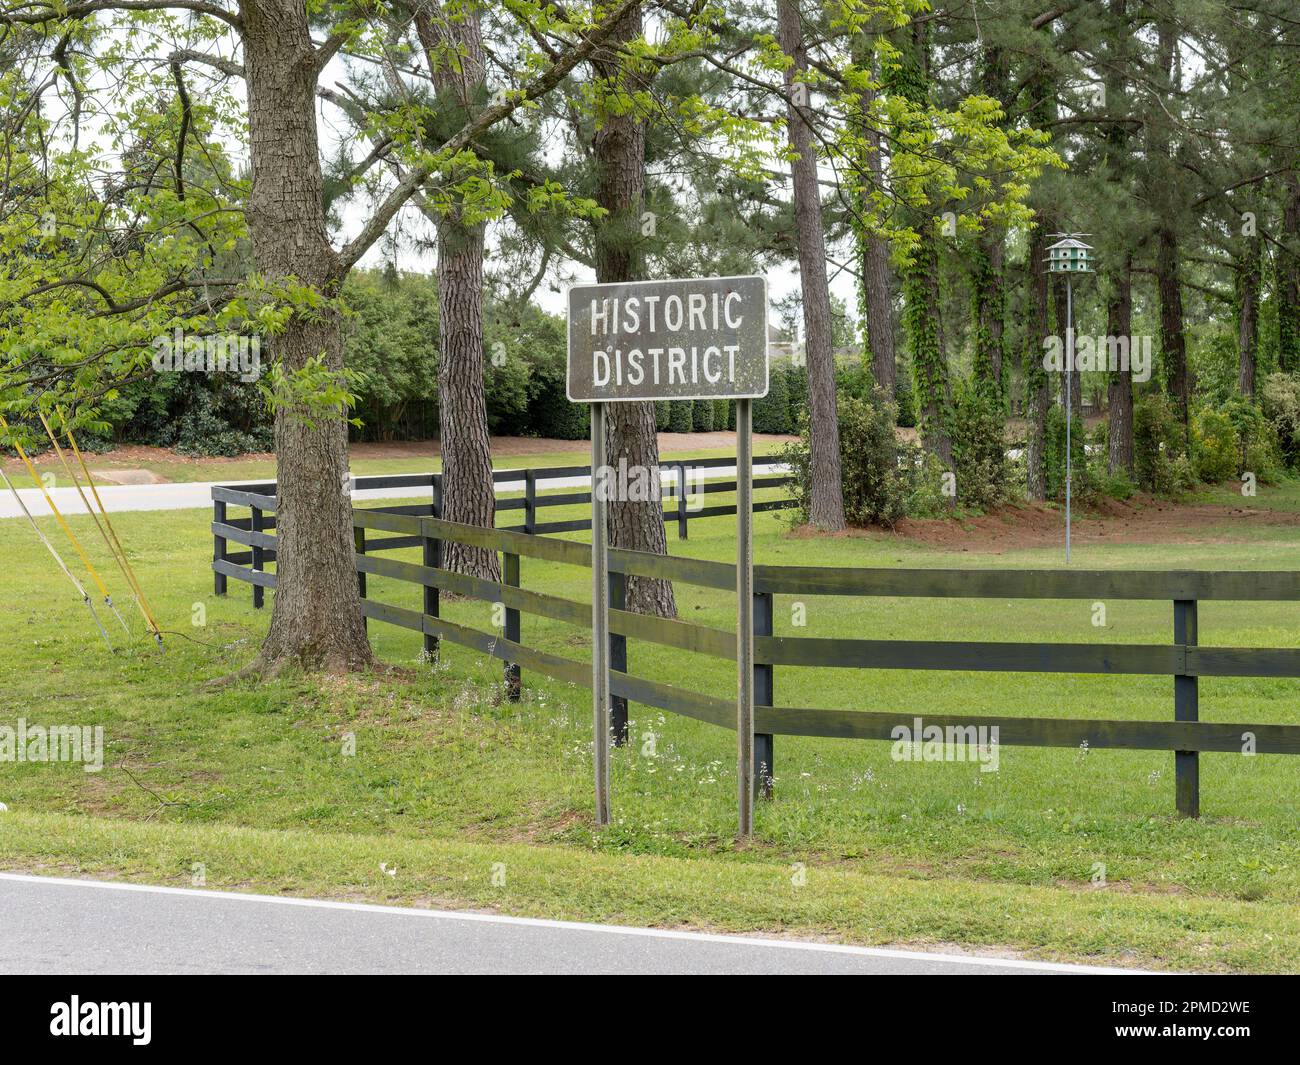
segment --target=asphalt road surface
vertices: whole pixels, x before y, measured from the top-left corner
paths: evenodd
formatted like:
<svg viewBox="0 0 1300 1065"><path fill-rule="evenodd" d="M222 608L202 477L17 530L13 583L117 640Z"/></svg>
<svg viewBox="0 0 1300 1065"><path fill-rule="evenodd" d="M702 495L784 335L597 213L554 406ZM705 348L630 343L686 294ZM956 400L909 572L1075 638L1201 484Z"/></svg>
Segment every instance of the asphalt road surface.
<svg viewBox="0 0 1300 1065"><path fill-rule="evenodd" d="M478 974L735 974L1018 975L1117 972L1090 967L599 925L78 880L0 873L0 974L364 974L387 973Z"/></svg>
<svg viewBox="0 0 1300 1065"><path fill-rule="evenodd" d="M244 484L265 484L260 481L186 482L143 485L99 486L97 490L106 510L110 512L167 510L211 507L211 488L218 484L236 488ZM20 486L31 481L24 475L10 475L26 508L35 516L48 516L51 512L40 489ZM68 486L52 489L51 497L61 513L69 516L88 513L75 488ZM357 501L419 497L421 490L410 488L352 490L352 498ZM540 486L545 490L589 487L589 476L546 479ZM0 518L21 517L22 510L6 487L0 481ZM498 494L524 491L525 485L522 479L498 483L495 487ZM707 479L725 479L735 476L735 466L707 470ZM776 463L756 465L754 471L755 475L784 471L785 467ZM660 474L664 485L675 484L676 471L666 465Z"/></svg>

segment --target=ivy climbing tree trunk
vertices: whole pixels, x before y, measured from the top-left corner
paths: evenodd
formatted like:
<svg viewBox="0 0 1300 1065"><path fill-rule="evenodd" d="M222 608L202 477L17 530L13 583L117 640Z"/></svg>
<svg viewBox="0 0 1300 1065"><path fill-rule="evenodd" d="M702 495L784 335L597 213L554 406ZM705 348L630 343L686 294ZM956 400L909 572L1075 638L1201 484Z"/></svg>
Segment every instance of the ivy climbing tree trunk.
<svg viewBox="0 0 1300 1065"><path fill-rule="evenodd" d="M919 236L911 261L902 271L903 329L911 358L919 426L924 446L936 455L946 470L952 471L953 457L950 430L951 387L943 342L939 284L939 247L935 216L910 209L906 215ZM910 36L903 44L900 66L891 76L897 92L919 107L929 104L929 54L928 23L917 20L907 32Z"/></svg>
<svg viewBox="0 0 1300 1065"><path fill-rule="evenodd" d="M1047 417L1051 401L1050 381L1043 363L1045 339L1050 335L1048 288L1048 279L1044 262L1047 255L1047 242L1043 224L1037 221L1031 228L1028 247L1027 278L1030 301L1030 324L1025 362L1025 379L1028 420L1027 447L1027 495L1030 500L1044 502L1047 496L1046 465L1045 461Z"/></svg>
<svg viewBox="0 0 1300 1065"><path fill-rule="evenodd" d="M356 670L374 663L362 620L355 567L351 504L348 488L347 427L343 417L315 412L309 421L291 405L276 409L274 431L277 466L277 583L270 629L253 669L268 674L290 664L309 669ZM307 12L300 0L245 0L242 4L252 180L246 212L256 270L271 284L312 286L327 296L337 295L343 273L327 236L316 126L316 66ZM311 317L296 316L271 340L272 354L288 376L319 355L329 370L343 370L342 320L335 310Z"/></svg>
<svg viewBox="0 0 1300 1065"><path fill-rule="evenodd" d="M807 68L803 28L798 8L792 0L777 0L778 32L781 49L794 61L785 71L785 84L788 100L788 143L797 157L791 162L797 250L800 267L807 372L810 465L809 488L809 520L812 525L832 532L845 528L841 456L835 381L832 319L819 182L805 77Z"/></svg>
<svg viewBox="0 0 1300 1065"><path fill-rule="evenodd" d="M597 201L609 214L594 224L595 271L599 284L642 280L644 267L641 251L641 232L645 190L645 131L642 117L633 110L613 108L601 113L593 144L597 181ZM614 499L609 502L609 540L611 547L667 554L666 537L662 511L658 445L653 402L624 402L607 404L607 460L612 467L625 460L629 469L645 468L653 486L650 500ZM677 616L672 584L668 581L631 576L626 581L626 600L629 610L670 618ZM591 62L595 75L610 86L621 85L627 93L648 88L647 75L628 66L614 50L601 50ZM610 42L624 45L639 38L643 31L640 11L634 8L615 28Z"/></svg>

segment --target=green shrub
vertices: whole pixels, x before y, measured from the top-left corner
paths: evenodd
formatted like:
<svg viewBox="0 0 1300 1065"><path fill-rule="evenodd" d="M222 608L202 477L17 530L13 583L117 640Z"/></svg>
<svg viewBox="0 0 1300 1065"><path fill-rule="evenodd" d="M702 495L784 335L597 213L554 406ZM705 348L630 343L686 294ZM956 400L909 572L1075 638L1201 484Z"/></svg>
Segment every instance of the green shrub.
<svg viewBox="0 0 1300 1065"><path fill-rule="evenodd" d="M729 401L725 399L718 399L713 401L713 430L720 431L729 428L728 424L729 412Z"/></svg>
<svg viewBox="0 0 1300 1065"><path fill-rule="evenodd" d="M1282 460L1289 469L1300 469L1300 376L1284 373L1275 373L1267 376L1260 391L1263 413L1272 426Z"/></svg>
<svg viewBox="0 0 1300 1065"><path fill-rule="evenodd" d="M734 431L736 428L737 415L736 414L736 400L727 400L727 412L726 425L728 430Z"/></svg>
<svg viewBox="0 0 1300 1065"><path fill-rule="evenodd" d="M664 400L657 400L655 403L655 414L656 432L668 431L670 425L671 411L670 401Z"/></svg>
<svg viewBox="0 0 1300 1065"><path fill-rule="evenodd" d="M559 358L537 360L533 367L533 372L528 383L528 414L526 422L530 435L546 438L568 440L586 439L590 432L590 410L587 404L572 403L567 399L565 361Z"/></svg>
<svg viewBox="0 0 1300 1065"><path fill-rule="evenodd" d="M898 412L898 418L897 423L900 427L915 428L917 424L917 419L914 394L910 370L904 366L899 366L897 374L895 392L895 401Z"/></svg>
<svg viewBox="0 0 1300 1065"><path fill-rule="evenodd" d="M1192 423L1193 470L1197 478L1206 483L1217 484L1240 472L1240 441L1232 420L1227 414L1209 407L1203 407L1194 414Z"/></svg>
<svg viewBox="0 0 1300 1065"><path fill-rule="evenodd" d="M692 432L710 432L713 428L713 405L711 400L694 400L692 404Z"/></svg>
<svg viewBox="0 0 1300 1065"><path fill-rule="evenodd" d="M808 374L806 362L792 360L785 368L786 385L789 407L788 432L795 432L807 410L808 388Z"/></svg>
<svg viewBox="0 0 1300 1065"><path fill-rule="evenodd" d="M1055 405L1048 408L1044 454L1047 498L1057 500L1064 500L1066 483L1066 419L1063 407ZM1087 449L1087 437L1081 419L1075 418L1070 428L1071 474L1072 496L1086 495L1095 490Z"/></svg>
<svg viewBox="0 0 1300 1065"><path fill-rule="evenodd" d="M767 396L753 401L753 431L757 433L782 434L791 432L789 397L786 367L781 363L771 365L769 373L769 388Z"/></svg>
<svg viewBox="0 0 1300 1065"><path fill-rule="evenodd" d="M1176 496L1188 490L1195 482L1194 473L1185 453L1185 434L1179 415L1171 400L1161 392L1149 392L1135 399L1133 432L1135 470L1140 488L1157 495Z"/></svg>
<svg viewBox="0 0 1300 1065"><path fill-rule="evenodd" d="M848 523L855 526L882 525L892 528L906 513L910 484L908 470L900 466L894 432L894 406L884 400L883 393L876 393L871 403L850 396L838 397L838 408L845 516ZM807 416L800 423L800 441L787 446L782 453L782 459L790 465L794 479L793 490L801 520L807 521L810 502L811 480L810 436Z"/></svg>
<svg viewBox="0 0 1300 1065"><path fill-rule="evenodd" d="M1223 405L1223 411L1233 424L1239 443L1237 468L1233 472L1233 476L1239 476L1247 471L1255 473L1257 480L1265 483L1276 482L1282 474L1282 462L1277 435L1273 425L1258 406L1238 395Z"/></svg>
<svg viewBox="0 0 1300 1065"><path fill-rule="evenodd" d="M1004 503L1010 496L1010 466L1006 454L1005 421L1000 400L984 396L970 383L960 381L954 395L950 425L957 499L965 507L988 509Z"/></svg>
<svg viewBox="0 0 1300 1065"><path fill-rule="evenodd" d="M669 431L676 433L688 433L692 431L693 401L685 400L673 400L670 405Z"/></svg>

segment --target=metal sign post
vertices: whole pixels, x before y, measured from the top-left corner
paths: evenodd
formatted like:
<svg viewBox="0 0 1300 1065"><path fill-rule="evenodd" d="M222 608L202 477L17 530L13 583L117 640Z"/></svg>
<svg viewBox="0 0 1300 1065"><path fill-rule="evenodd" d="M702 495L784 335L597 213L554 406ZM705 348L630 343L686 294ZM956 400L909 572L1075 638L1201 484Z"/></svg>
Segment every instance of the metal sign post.
<svg viewBox="0 0 1300 1065"><path fill-rule="evenodd" d="M744 398L736 400L737 466L737 668L738 672L737 721L738 833L744 839L752 834L755 791L754 689L754 621L752 519L752 400Z"/></svg>
<svg viewBox="0 0 1300 1065"><path fill-rule="evenodd" d="M754 607L752 555L752 400L768 394L768 303L765 277L748 276L571 286L568 295L568 353L567 394L570 401L591 403L592 507L593 750L596 824L607 825L611 819L609 778L611 702L607 522L609 494L616 479L609 477L605 404L612 402L735 399L737 404L737 613L739 833L743 838L752 832L756 776L754 760Z"/></svg>
<svg viewBox="0 0 1300 1065"><path fill-rule="evenodd" d="M606 414L604 404L591 404L592 511L593 697L593 756L595 780L595 815L598 826L610 823L609 779L610 713L608 564L607 539L607 504L603 485L598 485L598 471L606 462Z"/></svg>

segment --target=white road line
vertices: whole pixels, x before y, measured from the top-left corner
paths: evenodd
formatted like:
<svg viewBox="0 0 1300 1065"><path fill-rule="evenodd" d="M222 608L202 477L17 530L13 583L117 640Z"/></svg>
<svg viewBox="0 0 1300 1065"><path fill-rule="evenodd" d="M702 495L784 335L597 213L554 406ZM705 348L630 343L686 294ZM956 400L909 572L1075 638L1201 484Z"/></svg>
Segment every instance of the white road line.
<svg viewBox="0 0 1300 1065"><path fill-rule="evenodd" d="M413 917L512 925L578 931L794 950L814 951L924 961L937 961L981 967L1022 969L1026 971L1121 975L1159 975L1145 970L950 954L945 953L821 943L793 940L531 918L291 897L52 877L0 872L0 881L9 881L248 902L333 909Z"/></svg>

